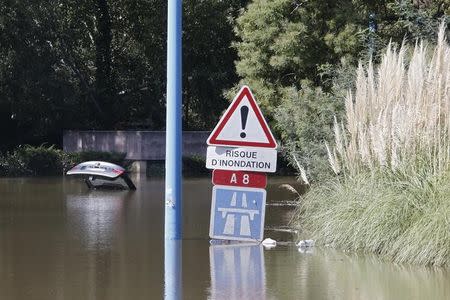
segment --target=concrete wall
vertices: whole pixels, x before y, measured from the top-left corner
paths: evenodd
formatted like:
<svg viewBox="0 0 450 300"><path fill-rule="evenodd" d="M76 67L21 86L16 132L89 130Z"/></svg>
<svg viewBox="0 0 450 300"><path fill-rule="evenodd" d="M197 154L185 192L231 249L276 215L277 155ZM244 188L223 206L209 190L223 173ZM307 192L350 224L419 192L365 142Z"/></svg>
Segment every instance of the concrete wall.
<svg viewBox="0 0 450 300"><path fill-rule="evenodd" d="M127 159L134 160L165 160L165 131L65 131L63 137L63 149L67 152L94 151L122 152L127 154ZM185 131L183 134L183 156L199 155L205 158L207 149L206 141L210 133L205 131Z"/></svg>

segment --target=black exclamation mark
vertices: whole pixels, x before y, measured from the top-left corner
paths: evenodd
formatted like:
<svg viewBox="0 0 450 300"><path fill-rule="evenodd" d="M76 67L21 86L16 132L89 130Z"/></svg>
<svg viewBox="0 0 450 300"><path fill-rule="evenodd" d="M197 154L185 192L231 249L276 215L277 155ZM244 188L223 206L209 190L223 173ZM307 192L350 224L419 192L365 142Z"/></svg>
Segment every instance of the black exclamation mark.
<svg viewBox="0 0 450 300"><path fill-rule="evenodd" d="M249 108L245 105L240 108L241 112L241 120L242 130L243 130L240 134L241 139L246 137L246 133L244 131L246 127L247 120Z"/></svg>

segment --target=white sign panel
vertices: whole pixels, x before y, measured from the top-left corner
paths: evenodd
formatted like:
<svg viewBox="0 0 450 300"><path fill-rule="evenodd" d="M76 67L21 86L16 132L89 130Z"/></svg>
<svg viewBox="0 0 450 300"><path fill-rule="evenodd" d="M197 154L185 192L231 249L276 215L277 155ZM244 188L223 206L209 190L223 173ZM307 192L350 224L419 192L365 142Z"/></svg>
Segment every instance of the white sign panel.
<svg viewBox="0 0 450 300"><path fill-rule="evenodd" d="M224 147L209 146L207 150L207 154L206 167L209 169L236 170L262 172L269 172L271 173L276 172L277 152L275 149L259 148Z"/></svg>

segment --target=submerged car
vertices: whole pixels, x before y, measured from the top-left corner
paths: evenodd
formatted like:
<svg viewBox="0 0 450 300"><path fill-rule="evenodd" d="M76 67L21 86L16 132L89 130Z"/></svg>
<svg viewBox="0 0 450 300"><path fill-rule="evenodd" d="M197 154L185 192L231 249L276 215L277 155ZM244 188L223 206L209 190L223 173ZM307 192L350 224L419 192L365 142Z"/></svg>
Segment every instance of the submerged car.
<svg viewBox="0 0 450 300"><path fill-rule="evenodd" d="M66 173L68 175L79 175L83 177L88 187L96 189L98 188L115 189L126 189L135 190L136 187L128 175L125 169L118 165L112 163L100 161L89 161L78 164Z"/></svg>

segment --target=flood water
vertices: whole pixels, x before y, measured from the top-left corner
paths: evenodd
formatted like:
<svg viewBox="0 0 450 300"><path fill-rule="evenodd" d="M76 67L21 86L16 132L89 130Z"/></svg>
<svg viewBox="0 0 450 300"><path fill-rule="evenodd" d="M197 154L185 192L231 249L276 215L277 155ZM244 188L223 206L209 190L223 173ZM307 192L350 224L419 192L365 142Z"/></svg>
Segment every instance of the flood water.
<svg viewBox="0 0 450 300"><path fill-rule="evenodd" d="M293 183L293 178L269 178L266 214L266 236L287 242L269 250L254 244L210 244L208 236L212 184L209 179L188 179L184 181L184 238L182 244L181 288L174 290L173 282L165 282L163 226L164 205L164 183L161 179L133 178L138 188L135 192L119 191L89 191L82 181L74 178L0 179L0 299L163 299L165 294L179 294L185 299L428 299L450 299L450 270L446 269L392 264L369 255L350 254L328 249L315 248L302 254L291 241L296 239L295 234L284 230L292 214L292 207L279 205L296 198L293 194L279 186L283 183Z"/></svg>

